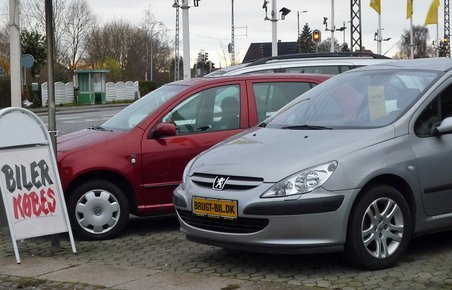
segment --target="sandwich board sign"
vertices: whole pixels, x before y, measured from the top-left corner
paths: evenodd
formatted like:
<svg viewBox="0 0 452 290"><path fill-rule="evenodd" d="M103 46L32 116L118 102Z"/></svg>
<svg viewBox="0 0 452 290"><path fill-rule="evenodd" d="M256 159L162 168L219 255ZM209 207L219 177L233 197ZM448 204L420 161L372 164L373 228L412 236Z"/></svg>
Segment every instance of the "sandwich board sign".
<svg viewBox="0 0 452 290"><path fill-rule="evenodd" d="M17 263L21 262L16 241L30 238L68 232L73 253L76 253L75 243L73 238L55 158L54 152L50 137L45 125L34 113L22 108L13 107L0 110L0 190L6 214Z"/></svg>

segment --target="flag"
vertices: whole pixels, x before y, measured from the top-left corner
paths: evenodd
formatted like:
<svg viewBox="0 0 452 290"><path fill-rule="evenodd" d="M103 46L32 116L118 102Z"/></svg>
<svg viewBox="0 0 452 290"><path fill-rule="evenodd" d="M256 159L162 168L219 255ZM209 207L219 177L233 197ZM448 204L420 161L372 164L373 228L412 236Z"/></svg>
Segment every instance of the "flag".
<svg viewBox="0 0 452 290"><path fill-rule="evenodd" d="M381 4L380 0L370 0L370 7L374 9L378 14L381 14Z"/></svg>
<svg viewBox="0 0 452 290"><path fill-rule="evenodd" d="M412 17L413 13L413 0L407 0L407 14L406 18L408 19Z"/></svg>
<svg viewBox="0 0 452 290"><path fill-rule="evenodd" d="M432 24L438 24L438 8L440 4L439 0L433 0L431 4L425 20L425 25Z"/></svg>

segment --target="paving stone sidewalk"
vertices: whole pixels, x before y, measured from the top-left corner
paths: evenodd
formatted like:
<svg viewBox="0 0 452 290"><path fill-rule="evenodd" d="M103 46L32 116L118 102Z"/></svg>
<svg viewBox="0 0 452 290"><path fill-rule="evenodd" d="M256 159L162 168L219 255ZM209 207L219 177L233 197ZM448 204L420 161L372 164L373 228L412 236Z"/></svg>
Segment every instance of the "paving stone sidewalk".
<svg viewBox="0 0 452 290"><path fill-rule="evenodd" d="M338 254L312 255L283 255L261 254L232 251L190 242L179 232L177 220L173 215L164 217L135 218L130 221L127 231L117 239L105 241L76 241L77 254L72 254L70 245L66 238L62 240L60 249L52 250L49 239L41 238L26 240L19 244L22 263L16 264L8 230L4 228L0 230L0 289L100 289L104 288L117 289L277 289L452 289L452 232L428 236L414 240L402 261L395 268L377 271L365 271L348 266L342 260Z"/></svg>

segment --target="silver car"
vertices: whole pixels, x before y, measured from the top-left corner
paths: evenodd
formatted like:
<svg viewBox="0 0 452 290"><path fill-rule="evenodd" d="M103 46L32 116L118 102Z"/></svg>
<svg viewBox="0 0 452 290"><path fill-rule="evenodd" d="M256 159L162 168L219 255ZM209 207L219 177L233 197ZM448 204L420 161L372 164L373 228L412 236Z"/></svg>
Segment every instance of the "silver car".
<svg viewBox="0 0 452 290"><path fill-rule="evenodd" d="M182 183L174 192L174 200L182 232L192 241L228 248L275 253L310 253L334 251L343 251L346 259L355 265L370 269L378 269L393 266L405 251L412 236L452 228L452 116L452 59L423 59L411 61L401 61L357 69L337 76L302 95L255 128L231 138L196 157L186 167Z"/></svg>
<svg viewBox="0 0 452 290"><path fill-rule="evenodd" d="M369 65L386 63L394 60L388 57L371 53L349 52L344 53L305 53L282 55L264 58L248 63L244 63L233 66L223 68L206 75L206 77L232 76L236 75L260 73L310 73L335 75L360 67Z"/></svg>

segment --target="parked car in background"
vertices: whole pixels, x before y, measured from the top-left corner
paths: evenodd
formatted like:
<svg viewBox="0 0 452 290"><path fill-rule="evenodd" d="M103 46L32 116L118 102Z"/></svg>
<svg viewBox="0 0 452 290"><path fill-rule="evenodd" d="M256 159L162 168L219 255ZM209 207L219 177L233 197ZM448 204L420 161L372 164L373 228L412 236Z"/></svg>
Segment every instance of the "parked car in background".
<svg viewBox="0 0 452 290"><path fill-rule="evenodd" d="M264 58L248 63L244 63L233 66L223 68L215 71L204 77L210 77L227 76L257 73L314 73L335 75L356 68L373 64L379 64L394 60L388 57L371 53L351 52L343 53L310 53L290 54Z"/></svg>
<svg viewBox="0 0 452 290"><path fill-rule="evenodd" d="M174 82L161 87L135 102L100 126L65 135L58 138L58 163L63 189L67 199L68 211L74 233L79 237L86 239L107 239L115 236L125 227L129 214L142 215L174 212L172 200L172 192L181 181L183 169L189 160L202 151L227 138L259 123L293 99L329 78L328 76L318 75L285 74L276 76L264 75L255 75L219 78L202 78Z"/></svg>
<svg viewBox="0 0 452 290"><path fill-rule="evenodd" d="M370 269L386 268L395 264L405 251L412 236L452 228L452 59L443 58L396 62L358 69L339 75L309 91L287 105L259 126L230 139L199 155L186 166L182 184L174 191L174 201L182 230L189 240L227 248L274 253L280 252L305 253L344 251L345 258L356 265Z"/></svg>

